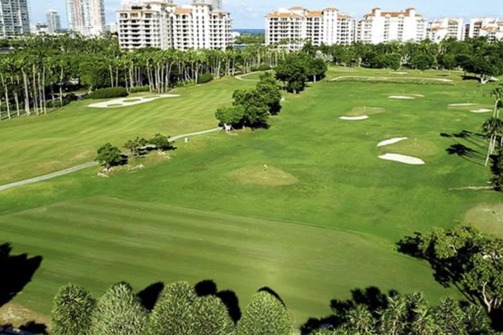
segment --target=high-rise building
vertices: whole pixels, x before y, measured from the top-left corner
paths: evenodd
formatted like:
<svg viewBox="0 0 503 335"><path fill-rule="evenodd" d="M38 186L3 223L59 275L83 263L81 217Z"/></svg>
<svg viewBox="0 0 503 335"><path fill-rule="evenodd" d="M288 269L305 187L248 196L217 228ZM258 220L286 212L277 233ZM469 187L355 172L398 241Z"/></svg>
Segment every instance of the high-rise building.
<svg viewBox="0 0 503 335"><path fill-rule="evenodd" d="M189 5L180 7L175 5L172 0L154 0L150 1L128 0L122 2L122 9L118 11L118 30L119 42L122 49L133 49L147 47L155 47L165 49L173 48L182 50L197 49L225 49L232 44L231 23L230 14L225 12L221 9L214 8L211 2L196 1Z"/></svg>
<svg viewBox="0 0 503 335"><path fill-rule="evenodd" d="M473 18L467 26L467 38L472 38L485 37L491 42L503 39L503 22L498 20L497 18Z"/></svg>
<svg viewBox="0 0 503 335"><path fill-rule="evenodd" d="M14 37L19 36L30 33L30 24L28 4L28 0L0 0L0 37Z"/></svg>
<svg viewBox="0 0 503 335"><path fill-rule="evenodd" d="M428 25L427 34L428 39L436 43L440 42L447 39L453 38L460 41L464 39L465 35L465 26L462 18L443 18L439 19L436 19Z"/></svg>
<svg viewBox="0 0 503 335"><path fill-rule="evenodd" d="M330 45L335 44L349 44L354 42L355 34L355 23L354 19L341 13L335 8L330 7L320 11L310 11L302 7L296 6L289 9L282 9L269 13L266 17L266 45L276 44L278 47L290 50L300 50L306 41L310 41L314 45L318 46L322 44Z"/></svg>
<svg viewBox="0 0 503 335"><path fill-rule="evenodd" d="M389 12L383 11L379 8L375 8L368 14L364 15L363 19L358 22L357 29L357 40L366 43L375 44L394 41L401 42L405 42L409 41L416 42L426 39L428 22L422 15L418 14L414 8L409 8L405 10L397 12Z"/></svg>
<svg viewBox="0 0 503 335"><path fill-rule="evenodd" d="M61 31L60 17L58 12L55 10L49 10L47 13L47 19L48 33L51 34L57 33Z"/></svg>
<svg viewBox="0 0 503 335"><path fill-rule="evenodd" d="M66 5L67 17L70 30L77 32L84 36L96 36L102 34L105 29L105 17L104 0L66 0Z"/></svg>

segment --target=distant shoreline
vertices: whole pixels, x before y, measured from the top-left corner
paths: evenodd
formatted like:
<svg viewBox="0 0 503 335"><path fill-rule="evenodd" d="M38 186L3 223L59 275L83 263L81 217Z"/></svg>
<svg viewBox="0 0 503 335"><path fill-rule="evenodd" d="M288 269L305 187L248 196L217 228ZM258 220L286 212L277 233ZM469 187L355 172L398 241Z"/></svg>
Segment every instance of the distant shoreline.
<svg viewBox="0 0 503 335"><path fill-rule="evenodd" d="M261 34L265 35L265 29L250 29L244 28L242 29L233 29L233 32L243 33L256 34Z"/></svg>

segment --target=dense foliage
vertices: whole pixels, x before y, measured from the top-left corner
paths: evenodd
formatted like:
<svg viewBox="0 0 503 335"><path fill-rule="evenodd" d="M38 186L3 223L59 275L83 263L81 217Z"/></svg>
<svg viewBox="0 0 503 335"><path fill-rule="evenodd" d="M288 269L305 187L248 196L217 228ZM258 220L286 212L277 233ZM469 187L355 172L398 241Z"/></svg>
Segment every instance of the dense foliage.
<svg viewBox="0 0 503 335"><path fill-rule="evenodd" d="M197 83L200 84L204 84L212 81L213 80L213 76L212 73L208 72L206 72L204 73L198 77L198 79Z"/></svg>
<svg viewBox="0 0 503 335"><path fill-rule="evenodd" d="M298 93L304 90L309 80L315 82L324 78L327 70L327 66L324 59L315 57L313 54L306 52L301 52L299 53L292 53L286 56L284 60L278 63L278 65L275 69L276 73L276 79L284 83L285 90L291 93Z"/></svg>
<svg viewBox="0 0 503 335"><path fill-rule="evenodd" d="M109 88L105 88L96 90L92 92L89 96L89 98L94 99L105 99L116 98L125 97L129 96L127 90L123 87L111 87Z"/></svg>

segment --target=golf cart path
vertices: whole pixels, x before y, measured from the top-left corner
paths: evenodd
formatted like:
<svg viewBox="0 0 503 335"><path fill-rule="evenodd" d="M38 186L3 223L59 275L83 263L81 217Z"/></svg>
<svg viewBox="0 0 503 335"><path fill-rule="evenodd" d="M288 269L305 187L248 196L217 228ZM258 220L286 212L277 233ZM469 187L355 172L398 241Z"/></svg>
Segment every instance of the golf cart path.
<svg viewBox="0 0 503 335"><path fill-rule="evenodd" d="M98 165L98 162L92 161L93 162L88 162L65 169L48 174L28 179L23 180L16 182L3 185L0 185L0 191L2 191L30 184L55 178L61 176L65 175L85 169ZM210 129L201 131L178 135L169 138L169 141L172 142L181 138L196 136L214 132L222 130L222 128L218 127Z"/></svg>

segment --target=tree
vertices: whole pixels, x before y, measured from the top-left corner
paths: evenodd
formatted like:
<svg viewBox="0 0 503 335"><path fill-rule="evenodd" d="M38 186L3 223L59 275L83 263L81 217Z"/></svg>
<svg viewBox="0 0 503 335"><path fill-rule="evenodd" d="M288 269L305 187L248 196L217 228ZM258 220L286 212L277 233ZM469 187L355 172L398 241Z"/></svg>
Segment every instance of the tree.
<svg viewBox="0 0 503 335"><path fill-rule="evenodd" d="M150 316L149 323L145 334L154 335L185 335L194 334L193 332L196 318L195 313L194 303L197 297L193 288L186 282L175 282L165 287L162 292Z"/></svg>
<svg viewBox="0 0 503 335"><path fill-rule="evenodd" d="M195 335L232 335L235 331L235 326L233 321L230 317L227 308L220 299L214 296L197 297L194 303L194 311L195 317L193 333Z"/></svg>
<svg viewBox="0 0 503 335"><path fill-rule="evenodd" d="M152 138L148 140L148 144L149 143L155 146L160 152L168 150L172 150L174 148L172 144L169 140L169 136L161 135L163 134L158 133Z"/></svg>
<svg viewBox="0 0 503 335"><path fill-rule="evenodd" d="M123 159L122 158L121 151L115 146L109 143L107 143L101 147L97 151L97 156L95 160L99 162L102 165L108 170L112 167L117 165L121 163Z"/></svg>
<svg viewBox="0 0 503 335"><path fill-rule="evenodd" d="M91 327L91 316L96 305L96 301L91 295L91 294L81 287L73 284L69 284L60 288L54 299L54 305L51 313L52 319L52 334L57 335L88 335Z"/></svg>
<svg viewBox="0 0 503 335"><path fill-rule="evenodd" d="M244 335L266 334L270 335L290 335L292 332L291 320L285 306L273 295L265 291L260 291L253 296L242 317L237 326L237 335Z"/></svg>
<svg viewBox="0 0 503 335"><path fill-rule="evenodd" d="M124 147L130 151L131 155L135 156L135 157L139 155L139 149L143 147L148 144L148 142L145 138L141 138L137 137L135 140L128 140L124 145Z"/></svg>
<svg viewBox="0 0 503 335"><path fill-rule="evenodd" d="M141 335L146 334L145 331L148 316L147 311L143 308L134 292L129 284L122 282L114 285L108 290L104 294L99 300L94 311L92 318L92 322L90 334L95 335Z"/></svg>
<svg viewBox="0 0 503 335"><path fill-rule="evenodd" d="M276 79L284 83L285 89L289 92L297 94L304 90L307 84L308 78L308 74L306 66L304 59L293 53L288 55L284 61L279 62L277 67L275 68L276 74Z"/></svg>
<svg viewBox="0 0 503 335"><path fill-rule="evenodd" d="M234 127L239 125L242 123L245 113L244 107L240 105L236 105L238 106L234 106L222 107L218 108L214 116L221 122L226 125L229 125Z"/></svg>
<svg viewBox="0 0 503 335"><path fill-rule="evenodd" d="M243 123L252 127L260 127L267 124L267 120L269 115L269 109L266 98L260 94L260 92L256 90L236 90L233 94L233 106L241 106L244 108L244 112Z"/></svg>
<svg viewBox="0 0 503 335"><path fill-rule="evenodd" d="M260 79L255 88L264 99L268 107L270 114L274 115L278 114L281 109L281 101L282 97L279 85L271 73L267 72L260 76Z"/></svg>

